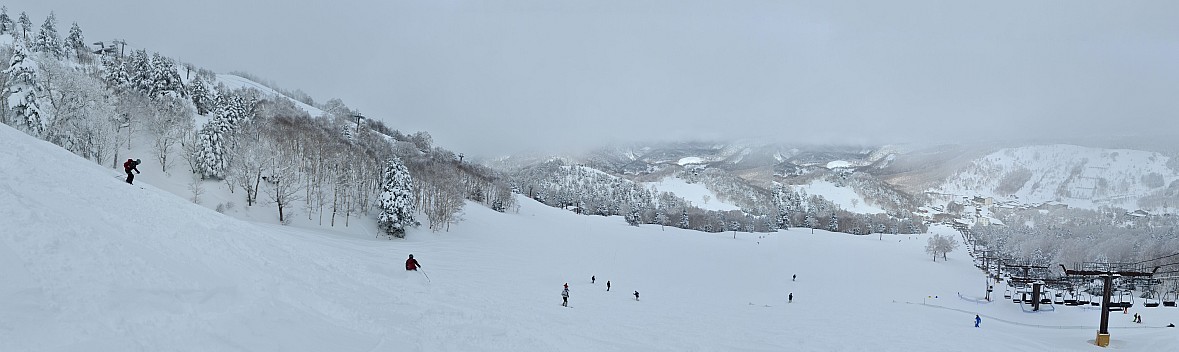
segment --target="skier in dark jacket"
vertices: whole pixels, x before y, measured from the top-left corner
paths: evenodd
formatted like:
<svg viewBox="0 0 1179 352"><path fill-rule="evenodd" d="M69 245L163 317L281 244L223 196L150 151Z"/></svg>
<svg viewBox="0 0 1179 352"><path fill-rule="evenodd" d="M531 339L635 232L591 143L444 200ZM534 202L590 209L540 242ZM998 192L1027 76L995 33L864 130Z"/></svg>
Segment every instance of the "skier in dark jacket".
<svg viewBox="0 0 1179 352"><path fill-rule="evenodd" d="M636 299L637 302L639 299L639 293L640 292L636 291L635 290L634 295Z"/></svg>
<svg viewBox="0 0 1179 352"><path fill-rule="evenodd" d="M607 287L607 291L610 291L611 286L611 282L608 280L606 285Z"/></svg>
<svg viewBox="0 0 1179 352"><path fill-rule="evenodd" d="M416 259L415 260L413 256L411 253L405 263L406 265L406 270L409 271L417 271L417 269L421 267L421 266Z"/></svg>
<svg viewBox="0 0 1179 352"><path fill-rule="evenodd" d="M134 174L132 172L133 170L136 174L141 172L137 169L137 165L141 162L139 159L128 159L124 164L125 171L127 175L126 182L133 185Z"/></svg>
<svg viewBox="0 0 1179 352"><path fill-rule="evenodd" d="M976 315L975 320L975 327L980 327L981 319L979 315Z"/></svg>
<svg viewBox="0 0 1179 352"><path fill-rule="evenodd" d="M562 306L568 307L568 303L569 291L568 284L566 283L563 290L561 294L563 301Z"/></svg>

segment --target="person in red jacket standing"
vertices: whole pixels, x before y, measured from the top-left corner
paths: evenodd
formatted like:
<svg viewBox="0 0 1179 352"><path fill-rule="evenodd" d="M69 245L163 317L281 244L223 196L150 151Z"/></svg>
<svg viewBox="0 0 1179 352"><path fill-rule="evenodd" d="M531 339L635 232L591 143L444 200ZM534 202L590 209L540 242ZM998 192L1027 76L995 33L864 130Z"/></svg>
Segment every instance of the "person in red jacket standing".
<svg viewBox="0 0 1179 352"><path fill-rule="evenodd" d="M417 271L417 269L421 267L421 266L416 259L415 260L413 256L411 253L405 263L406 265L406 270L409 271Z"/></svg>
<svg viewBox="0 0 1179 352"><path fill-rule="evenodd" d="M140 173L136 166L140 163L140 159L128 159L123 165L127 174L126 182L133 185L134 174L131 172L133 171L136 173Z"/></svg>

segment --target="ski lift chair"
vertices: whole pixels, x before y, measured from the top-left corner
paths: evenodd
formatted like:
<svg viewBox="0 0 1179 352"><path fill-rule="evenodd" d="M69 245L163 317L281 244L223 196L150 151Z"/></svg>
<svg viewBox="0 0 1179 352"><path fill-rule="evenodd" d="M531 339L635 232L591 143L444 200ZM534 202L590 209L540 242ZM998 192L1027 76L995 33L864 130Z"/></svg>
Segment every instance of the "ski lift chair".
<svg viewBox="0 0 1179 352"><path fill-rule="evenodd" d="M1148 291L1145 295L1143 305L1144 307L1151 308L1160 307L1160 301L1157 297L1156 293L1152 291Z"/></svg>
<svg viewBox="0 0 1179 352"><path fill-rule="evenodd" d="M1179 296L1179 292L1166 292L1162 298L1162 302L1163 306L1168 307L1176 307L1176 301Z"/></svg>
<svg viewBox="0 0 1179 352"><path fill-rule="evenodd" d="M1079 305L1078 301L1078 297L1076 291L1072 290L1066 290L1064 296L1063 303L1067 306L1075 306Z"/></svg>

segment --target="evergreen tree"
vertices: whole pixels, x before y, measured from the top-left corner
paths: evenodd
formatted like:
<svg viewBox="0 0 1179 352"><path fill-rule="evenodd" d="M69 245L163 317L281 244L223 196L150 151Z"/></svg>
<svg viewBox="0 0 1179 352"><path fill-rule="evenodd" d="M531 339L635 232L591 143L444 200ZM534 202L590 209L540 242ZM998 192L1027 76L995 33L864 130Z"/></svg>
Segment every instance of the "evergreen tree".
<svg viewBox="0 0 1179 352"><path fill-rule="evenodd" d="M20 35L19 39L27 41L29 38L29 34L28 34L31 29L32 24L26 12L21 12L21 13L18 19L18 22L20 26Z"/></svg>
<svg viewBox="0 0 1179 352"><path fill-rule="evenodd" d="M829 223L829 225L828 230L832 232L837 232L839 228L838 219L834 213L833 212Z"/></svg>
<svg viewBox="0 0 1179 352"><path fill-rule="evenodd" d="M222 179L226 176L227 164L226 160L227 156L225 145L226 133L225 127L218 124L219 121L211 120L198 132L197 141L198 145L196 155L194 155L196 170L200 175L202 179Z"/></svg>
<svg viewBox="0 0 1179 352"><path fill-rule="evenodd" d="M7 104L15 119L20 126L32 135L40 136L44 129L45 122L42 115L42 110L39 102L40 90L37 83L38 67L37 63L29 57L29 52L22 41L16 41L13 46L13 55L10 62L10 67L2 72L7 75L9 85L6 90L8 97Z"/></svg>
<svg viewBox="0 0 1179 352"><path fill-rule="evenodd" d="M201 115L205 115L213 110L214 101L208 88L202 78L198 75L188 84L188 93L193 103L197 110L197 114Z"/></svg>
<svg viewBox="0 0 1179 352"><path fill-rule="evenodd" d="M34 44L34 51L43 52L56 59L61 59L63 55L61 39L55 26L56 22L55 14L52 11L41 27Z"/></svg>
<svg viewBox="0 0 1179 352"><path fill-rule="evenodd" d="M123 61L109 56L103 56L104 80L108 87L117 92L125 91L131 89L131 78Z"/></svg>
<svg viewBox="0 0 1179 352"><path fill-rule="evenodd" d="M181 78L173 63L170 59L164 57L158 53L154 53L151 60L151 88L148 96L156 97L170 92L181 96L185 95L182 86Z"/></svg>
<svg viewBox="0 0 1179 352"><path fill-rule="evenodd" d="M688 213L686 208L685 206L682 210L681 214L680 225L679 227L685 229L690 229L690 225Z"/></svg>
<svg viewBox="0 0 1179 352"><path fill-rule="evenodd" d="M406 167L399 158L393 157L388 163L383 173L382 190L379 199L381 212L378 217L378 227L387 234L399 238L405 238L405 226L416 226L417 223L413 216L415 200L413 194L413 181Z"/></svg>
<svg viewBox="0 0 1179 352"><path fill-rule="evenodd" d="M130 77L130 87L152 97L152 95L155 84L153 77L154 70L146 50L141 49L134 52L130 58L128 64L128 73Z"/></svg>
<svg viewBox="0 0 1179 352"><path fill-rule="evenodd" d="M14 31L14 24L12 20L8 15L6 6L0 6L0 35L10 33Z"/></svg>
<svg viewBox="0 0 1179 352"><path fill-rule="evenodd" d="M78 24L74 22L71 27L69 34L65 41L65 46L72 55L81 62L88 62L89 52L85 43L84 37Z"/></svg>
<svg viewBox="0 0 1179 352"><path fill-rule="evenodd" d="M640 211L637 206L631 205L629 213L626 217L626 221L629 225L633 226L637 226L641 223Z"/></svg>

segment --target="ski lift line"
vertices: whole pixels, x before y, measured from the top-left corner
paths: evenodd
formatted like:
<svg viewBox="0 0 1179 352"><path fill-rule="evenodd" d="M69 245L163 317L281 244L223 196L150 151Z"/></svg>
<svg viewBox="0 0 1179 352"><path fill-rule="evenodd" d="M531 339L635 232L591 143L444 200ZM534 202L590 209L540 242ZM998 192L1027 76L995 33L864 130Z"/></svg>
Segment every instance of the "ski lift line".
<svg viewBox="0 0 1179 352"><path fill-rule="evenodd" d="M1142 261L1131 264L1140 264L1144 263L1163 259L1172 257L1179 256L1179 253L1176 253L1157 258Z"/></svg>
<svg viewBox="0 0 1179 352"><path fill-rule="evenodd" d="M1090 329L1097 328L1097 326L1084 326L1080 325L1070 326L1063 326L1043 325L1022 323L1011 320L1003 319L971 311L926 303L918 303L905 301L900 303L922 306L933 308L942 309L960 312L968 314L976 314L987 319L1006 323L1014 325L1037 328L1066 330L1085 329ZM1119 327L1119 329L1125 328L1128 329L1132 328L1155 329L1169 329L1164 326L1128 326L1126 327Z"/></svg>

